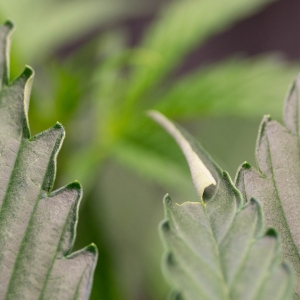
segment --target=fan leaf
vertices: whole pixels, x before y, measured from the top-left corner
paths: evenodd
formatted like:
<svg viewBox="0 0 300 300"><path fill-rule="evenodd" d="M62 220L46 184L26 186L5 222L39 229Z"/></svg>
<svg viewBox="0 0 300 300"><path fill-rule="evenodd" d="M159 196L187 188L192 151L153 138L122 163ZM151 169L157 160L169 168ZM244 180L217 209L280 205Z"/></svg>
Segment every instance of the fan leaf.
<svg viewBox="0 0 300 300"><path fill-rule="evenodd" d="M127 99L130 101L135 101L165 78L184 58L194 47L204 42L211 36L226 29L239 20L253 13L273 0L254 1L246 0L239 1L231 0L204 0L200 1L190 0L183 0L181 1L172 1L162 10L153 26L150 26L141 45L141 50L143 54L138 67L133 72L128 90Z"/></svg>
<svg viewBox="0 0 300 300"><path fill-rule="evenodd" d="M256 159L259 170L257 170L246 163L241 166L236 177L236 185L244 195L245 199L252 197L256 197L260 199L266 215L266 226L271 226L277 229L283 241L283 256L284 260L289 261L294 267L296 274L297 281L295 290L298 296L300 296L300 224L300 211L299 207L300 203L300 162L299 153L300 149L299 128L299 105L300 77L298 77L293 84L287 97L285 106L284 117L284 126L273 120L268 115L264 117L259 130L256 149Z"/></svg>
<svg viewBox="0 0 300 300"><path fill-rule="evenodd" d="M162 224L160 228L162 237L166 250L166 256L164 260L164 271L175 292L171 295L171 299L207 299L238 300L255 299L259 300L270 299L291 299L293 291L293 275L288 265L281 263L281 251L280 244L275 230L271 229L264 233L264 219L260 204L253 198L245 205L241 194L233 184L228 174L218 167L200 145L182 129L157 112L150 112L150 116L169 132L180 146L189 164L193 180L201 202L186 202L180 205L173 202L167 194L164 200L166 220Z"/></svg>
<svg viewBox="0 0 300 300"><path fill-rule="evenodd" d="M56 171L56 158L62 144L65 134L63 127L58 123L51 128L31 138L28 122L29 94L34 74L32 69L28 67L17 79L10 84L8 78L8 64L9 38L14 25L10 21L0 27L0 74L1 78L0 103L0 246L0 299L87 299L90 289L94 269L97 257L96 247L92 245L78 252L70 254L74 242L77 222L78 208L82 193L81 186L76 181L56 191L52 192Z"/></svg>
<svg viewBox="0 0 300 300"><path fill-rule="evenodd" d="M261 56L250 59L229 59L221 62L209 67L199 69L180 78L173 84L169 91L166 92L155 105L155 109L164 113L173 118L193 118L205 115L235 115L248 117L257 115L263 108L277 115L280 110L282 97L286 91L286 87L296 75L300 67L279 60L278 58L269 56ZM261 91L259 97L257 97L257 90Z"/></svg>

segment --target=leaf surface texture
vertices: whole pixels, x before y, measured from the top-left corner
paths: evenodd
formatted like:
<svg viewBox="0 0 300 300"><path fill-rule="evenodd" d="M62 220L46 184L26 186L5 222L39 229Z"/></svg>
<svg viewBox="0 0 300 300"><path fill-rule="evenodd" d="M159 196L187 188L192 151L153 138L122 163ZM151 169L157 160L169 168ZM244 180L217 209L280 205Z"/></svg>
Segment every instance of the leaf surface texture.
<svg viewBox="0 0 300 300"><path fill-rule="evenodd" d="M260 204L253 198L245 205L241 194L233 184L228 174L219 168L200 145L182 129L157 112L150 112L151 117L166 129L175 139L183 151L189 164L194 184L199 196L199 202L185 202L180 205L173 202L168 195L164 200L166 220L161 225L161 234L166 250L166 254L163 264L165 273L174 290L171 299L206 299L239 300L291 299L293 290L293 278L292 273L287 265L281 263L281 253L280 244L275 231L271 229L264 233L264 220Z"/></svg>
<svg viewBox="0 0 300 300"><path fill-rule="evenodd" d="M51 128L31 138L28 122L29 95L34 73L32 69L28 67L17 79L10 83L8 79L8 55L11 32L14 24L8 22L0 27L0 177L0 299L8 299L88 299L92 277L98 252L93 244L78 252L71 253L75 238L79 203L82 195L81 187L77 181L52 192L56 170L56 158L62 144L65 134L63 127L58 123Z"/></svg>
<svg viewBox="0 0 300 300"><path fill-rule="evenodd" d="M298 296L300 295L300 213L299 205L300 193L300 159L299 155L300 151L299 126L299 105L300 77L298 77L293 84L286 100L284 112L284 126L267 116L264 117L259 130L256 149L256 158L258 170L245 163L241 166L236 177L236 185L244 195L245 199L252 197L257 197L261 202L266 215L266 226L271 226L277 229L281 237L283 244L283 256L285 260L290 262L294 267L296 274L297 281L295 290Z"/></svg>

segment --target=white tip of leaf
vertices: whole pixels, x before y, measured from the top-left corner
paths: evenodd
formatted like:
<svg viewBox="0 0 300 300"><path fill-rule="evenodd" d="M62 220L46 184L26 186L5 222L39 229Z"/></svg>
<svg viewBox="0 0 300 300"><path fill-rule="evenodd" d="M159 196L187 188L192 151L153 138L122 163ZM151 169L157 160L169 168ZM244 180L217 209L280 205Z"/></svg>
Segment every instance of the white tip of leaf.
<svg viewBox="0 0 300 300"><path fill-rule="evenodd" d="M160 113L156 111L148 111L148 115L155 121L165 129L175 140L181 149L187 160L191 173L194 185L199 196L202 200L203 193L206 188L211 185L216 185L216 181L210 172L206 167L195 151L193 149L191 145L181 132L179 128L173 123Z"/></svg>

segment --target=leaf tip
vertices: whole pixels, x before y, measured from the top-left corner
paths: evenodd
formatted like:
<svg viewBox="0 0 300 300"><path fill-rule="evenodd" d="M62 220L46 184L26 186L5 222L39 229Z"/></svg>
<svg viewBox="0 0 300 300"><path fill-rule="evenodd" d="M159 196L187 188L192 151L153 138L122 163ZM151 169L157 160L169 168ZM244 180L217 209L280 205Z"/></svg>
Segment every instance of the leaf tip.
<svg viewBox="0 0 300 300"><path fill-rule="evenodd" d="M15 29L15 24L12 20L8 19L10 20L5 21L3 25L6 27L9 27L7 28L11 31Z"/></svg>
<svg viewBox="0 0 300 300"><path fill-rule="evenodd" d="M146 110L146 115L149 117L158 124L162 127L172 135L170 132L170 126L174 125L166 116L158 111L154 110L148 110L147 112Z"/></svg>
<svg viewBox="0 0 300 300"><path fill-rule="evenodd" d="M260 215L260 219L261 217L263 220L264 216L262 209L262 206L260 202L260 201L253 197L251 197L248 203L253 206L255 206L258 211Z"/></svg>
<svg viewBox="0 0 300 300"><path fill-rule="evenodd" d="M89 244L91 245L86 246L84 250L87 252L89 252L97 256L98 255L98 251L97 246L93 243Z"/></svg>
<svg viewBox="0 0 300 300"><path fill-rule="evenodd" d="M162 114L155 110L148 110L145 112L147 116L148 116L154 120L159 116Z"/></svg>
<svg viewBox="0 0 300 300"><path fill-rule="evenodd" d="M64 130L64 128L60 122L56 122L54 126L52 127L55 129L61 130L60 129Z"/></svg>
<svg viewBox="0 0 300 300"><path fill-rule="evenodd" d="M278 239L278 234L277 232L274 228L270 227L272 228L268 228L265 234L265 236L274 237L276 239Z"/></svg>
<svg viewBox="0 0 300 300"><path fill-rule="evenodd" d="M80 183L76 180L73 182L69 183L66 187L66 188L74 190L82 191L82 187Z"/></svg>
<svg viewBox="0 0 300 300"><path fill-rule="evenodd" d="M29 78L34 76L35 75L35 71L34 70L31 66L27 65L26 64L23 72L22 75L28 78L29 80Z"/></svg>
<svg viewBox="0 0 300 300"><path fill-rule="evenodd" d="M251 197L249 202L253 205L260 205L259 201L255 198L253 197Z"/></svg>
<svg viewBox="0 0 300 300"><path fill-rule="evenodd" d="M65 135L65 131L64 127L61 123L57 121L53 127L51 128L54 130L60 131L63 135Z"/></svg>
<svg viewBox="0 0 300 300"><path fill-rule="evenodd" d="M242 164L241 168L246 169L250 169L252 166L246 161Z"/></svg>
<svg viewBox="0 0 300 300"><path fill-rule="evenodd" d="M260 172L264 174L269 174L271 171L269 165L266 160L265 158L268 157L268 137L267 139L268 134L269 122L272 121L270 115L265 115L262 120L259 127L258 134L256 142L255 159Z"/></svg>
<svg viewBox="0 0 300 300"><path fill-rule="evenodd" d="M288 129L290 131L294 134L299 135L299 105L300 99L299 95L300 89L300 73L294 80L291 85L288 92L285 100L283 117L285 125Z"/></svg>
<svg viewBox="0 0 300 300"><path fill-rule="evenodd" d="M272 120L271 115L268 114L263 116L263 121L268 122Z"/></svg>
<svg viewBox="0 0 300 300"><path fill-rule="evenodd" d="M260 124L259 131L258 139L259 137L259 140L265 128L266 124L272 120L272 119L270 115L264 115Z"/></svg>
<svg viewBox="0 0 300 300"><path fill-rule="evenodd" d="M166 194L163 200L163 205L164 203L165 208L170 207L173 203L173 202L170 196L168 195L170 194Z"/></svg>

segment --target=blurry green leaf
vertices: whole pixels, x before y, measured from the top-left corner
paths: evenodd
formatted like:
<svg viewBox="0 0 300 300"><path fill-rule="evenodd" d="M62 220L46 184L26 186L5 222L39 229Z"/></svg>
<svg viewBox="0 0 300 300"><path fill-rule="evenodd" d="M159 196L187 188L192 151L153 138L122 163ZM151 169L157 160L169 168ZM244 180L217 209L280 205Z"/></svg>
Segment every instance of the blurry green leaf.
<svg viewBox="0 0 300 300"><path fill-rule="evenodd" d="M13 82L9 84L7 59L10 33L13 26L8 22L0 28L0 73L1 83L0 106L0 161L1 169L0 184L1 188L0 199L0 299L86 299L90 292L91 284L97 256L96 246L91 245L77 252L71 253L75 238L78 215L78 208L82 193L81 188L78 182L74 182L56 191L52 191L56 172L56 159L65 135L64 128L58 123L53 127L31 138L28 123L28 112L30 91L33 78L33 70L27 67L23 73Z"/></svg>
<svg viewBox="0 0 300 300"><path fill-rule="evenodd" d="M162 111L170 116L178 118L189 118L208 115L240 115L251 116L257 114L263 105L266 110L270 108L274 113L278 114L280 101L276 101L284 92L289 81L294 77L297 72L296 68L269 57L262 57L249 60L230 60L204 69L175 82L166 94L158 98L157 103L153 105L155 109ZM182 161L172 157L168 153L169 141L152 127L145 123L131 117L131 124L126 124L125 142L114 150L117 159L131 168L149 178L162 182L168 186L178 182L179 178L176 174L182 173L181 178L186 178L186 169L182 167ZM173 172L168 172L176 176L170 180L167 175L158 176L156 170L165 168L167 160L172 166ZM106 108L108 107L107 101L103 101ZM256 95L259 90L261 95ZM146 142L144 136L148 137Z"/></svg>
<svg viewBox="0 0 300 300"><path fill-rule="evenodd" d="M181 167L181 164L172 159L168 159L168 157L163 155L163 154L152 147L146 147L141 143L132 143L129 141L122 142L113 150L114 158L123 164L128 168L133 170L144 177L152 180L165 186L173 187L177 187L181 190L188 190L191 186L186 169Z"/></svg>
<svg viewBox="0 0 300 300"><path fill-rule="evenodd" d="M287 265L281 264L280 247L276 232L272 229L263 234L263 216L261 208L258 202L252 198L245 206L242 196L234 186L228 174L220 169L203 150L201 146L183 130L158 113L151 113L152 118L168 131L174 138L184 153L189 164L194 184L201 202L186 202L181 205L175 204L167 195L164 200L166 220L161 225L162 238L166 248L167 252L164 262L164 271L174 290L173 299L204 299L240 300L255 299L259 300L272 299L292 300L293 286L293 274Z"/></svg>
<svg viewBox="0 0 300 300"><path fill-rule="evenodd" d="M282 62L271 57L261 57L250 59L232 59L217 64L211 67L207 67L197 71L182 78L173 83L169 91L162 96L154 107L158 110L174 118L190 118L202 115L243 115L248 117L254 115L264 110L276 115L280 111L282 95L286 92L286 87L299 71L299 66L292 65Z"/></svg>
<svg viewBox="0 0 300 300"><path fill-rule="evenodd" d="M295 269L297 280L295 291L300 297L300 232L299 228L300 206L300 162L299 155L300 147L299 130L300 76L295 81L286 100L284 115L285 127L275 121L271 120L270 116L265 116L261 124L257 141L256 152L256 158L259 172L246 163L239 170L236 181L237 186L244 195L245 199L252 197L257 197L261 202L266 215L266 225L271 226L277 229L283 241L283 256L285 260L291 262Z"/></svg>
<svg viewBox="0 0 300 300"><path fill-rule="evenodd" d="M234 0L180 0L178 1L172 1L161 13L157 21L149 29L140 47L140 54L136 59L139 65L133 73L127 96L129 103L135 102L143 93L157 83L168 74L170 70L174 69L193 48L203 42L214 34L224 30L238 20L252 13L257 10L263 5L273 0L242 0L238 1Z"/></svg>
<svg viewBox="0 0 300 300"><path fill-rule="evenodd" d="M22 32L17 33L15 39L19 50L18 54L23 60L35 63L49 54L58 46L81 36L88 31L100 25L111 23L119 19L133 15L139 12L144 12L150 9L146 4L142 5L138 1L130 0L126 1L116 0L104 1L106 0L88 0L84 1L76 0L72 1L34 0L24 0L20 1L16 0L0 0L0 16L6 19L8 15L12 19L22 28Z"/></svg>

